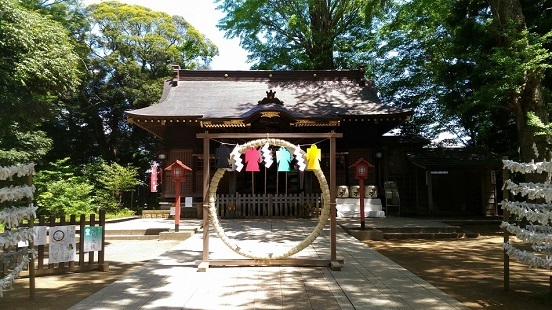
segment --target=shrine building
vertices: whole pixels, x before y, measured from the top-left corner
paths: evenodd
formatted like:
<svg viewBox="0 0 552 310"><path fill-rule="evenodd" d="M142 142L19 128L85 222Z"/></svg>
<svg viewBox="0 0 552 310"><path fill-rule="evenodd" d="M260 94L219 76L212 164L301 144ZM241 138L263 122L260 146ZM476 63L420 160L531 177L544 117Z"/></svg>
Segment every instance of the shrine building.
<svg viewBox="0 0 552 310"><path fill-rule="evenodd" d="M277 157L281 146L268 145L274 164L268 165L260 156L257 170L252 171L243 153L240 157L245 167L240 171L233 169L227 158L235 147L256 139L280 139L307 152L313 146L320 151L319 167L333 187L333 198L357 198L355 191L365 190L370 198L379 199L384 211L390 215L427 215L450 207L446 202L442 207L434 205L440 194L432 189L431 184L424 181L427 176L436 176L443 180L448 167L439 165L440 174L434 174L426 168L432 165L418 157L427 140L384 135L411 118L414 111L385 104L380 101L372 81L365 78L365 69L336 71L223 71L213 70L197 71L183 70L175 65L173 78L165 81L163 94L158 104L127 112L128 121L160 138L159 160L163 168L178 160L193 170L186 172L180 191L182 197L190 197L197 206L204 202L209 181L220 166L228 168L217 187L217 200L220 204L220 216L311 216L321 200L319 181L309 169L302 170L292 148L286 147L291 156L288 170L282 170ZM494 168L484 165L475 165L468 175L467 183L477 182L469 188L478 192L479 201L475 202L476 213L485 213L491 187L485 176ZM364 189L357 188L359 183L351 166L361 158L371 164ZM161 201L172 202L175 198L175 189L168 173L163 173L160 184ZM268 206L252 209L250 197L267 202ZM283 207L276 210L275 205Z"/></svg>

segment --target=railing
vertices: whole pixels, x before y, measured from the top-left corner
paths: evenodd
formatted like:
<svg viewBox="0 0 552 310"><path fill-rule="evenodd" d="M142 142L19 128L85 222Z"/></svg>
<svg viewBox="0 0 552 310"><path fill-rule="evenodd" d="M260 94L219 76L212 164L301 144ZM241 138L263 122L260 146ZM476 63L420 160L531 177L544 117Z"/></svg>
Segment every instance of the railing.
<svg viewBox="0 0 552 310"><path fill-rule="evenodd" d="M59 219L53 216L49 217L47 222L44 216L40 216L38 226L46 226L50 227L50 233L52 227L70 225L76 226L77 237L76 254L75 260L65 262L53 263L49 263L48 254L48 245L40 245L36 246L37 256L35 269L36 276L59 274L70 272L79 272L95 270L108 271L108 264L104 259L105 237L105 210L101 209L98 221L93 213L89 215L89 220L86 220L85 215L81 215L78 220L75 215L71 215L68 223L65 216L61 216ZM94 254L94 251L85 252L84 241L85 226L102 226L101 246L101 250Z"/></svg>
<svg viewBox="0 0 552 310"><path fill-rule="evenodd" d="M218 194L215 204L218 216L228 218L248 218L271 217L318 217L322 204L322 199L321 194L307 194L303 193L297 194L238 194Z"/></svg>

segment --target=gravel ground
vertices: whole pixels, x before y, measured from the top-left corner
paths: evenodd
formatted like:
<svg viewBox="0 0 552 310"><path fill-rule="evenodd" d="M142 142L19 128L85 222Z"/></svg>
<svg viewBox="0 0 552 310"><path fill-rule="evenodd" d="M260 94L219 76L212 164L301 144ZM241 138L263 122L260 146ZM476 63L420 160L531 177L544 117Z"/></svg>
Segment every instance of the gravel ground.
<svg viewBox="0 0 552 310"><path fill-rule="evenodd" d="M134 269L138 268L146 262L157 257L182 241L165 240L161 241L155 240L106 240L105 261L109 263L109 272L96 271L81 273L70 273L62 275L36 277L35 300L29 300L29 282L27 278L17 278L14 283L14 289L4 292L4 297L0 299L0 309L6 310L19 309L67 309L82 300L125 275Z"/></svg>

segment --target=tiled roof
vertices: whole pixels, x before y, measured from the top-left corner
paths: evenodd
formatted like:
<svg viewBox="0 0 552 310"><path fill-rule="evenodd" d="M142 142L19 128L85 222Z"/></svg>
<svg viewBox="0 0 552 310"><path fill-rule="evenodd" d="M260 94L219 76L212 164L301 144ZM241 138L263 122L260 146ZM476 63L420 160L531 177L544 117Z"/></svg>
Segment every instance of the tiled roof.
<svg viewBox="0 0 552 310"><path fill-rule="evenodd" d="M434 169L458 167L460 168L471 167L493 167L497 168L501 167L501 158L496 154L482 149L469 147L467 148L443 148L427 149L417 152L408 154L407 156L412 163L424 169Z"/></svg>
<svg viewBox="0 0 552 310"><path fill-rule="evenodd" d="M276 92L274 96L284 103L282 107L290 115L300 118L332 118L344 116L378 116L389 115L408 116L412 114L411 110L399 109L381 103L371 82L364 79L362 70L342 71L199 71L175 70L175 79L166 81L162 98L158 104L145 108L126 112L131 117L157 118L164 117L181 117L201 119L221 119L244 118L255 110L261 100L267 96L266 92L271 90Z"/></svg>

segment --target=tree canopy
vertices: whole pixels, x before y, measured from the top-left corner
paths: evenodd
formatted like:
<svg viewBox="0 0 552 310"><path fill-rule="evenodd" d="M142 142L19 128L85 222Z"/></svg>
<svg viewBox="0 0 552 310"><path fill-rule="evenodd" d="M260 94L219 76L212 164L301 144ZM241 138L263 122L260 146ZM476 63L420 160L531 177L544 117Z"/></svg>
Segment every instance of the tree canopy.
<svg viewBox="0 0 552 310"><path fill-rule="evenodd" d="M176 64L187 69L208 68L210 60L218 53L215 45L181 17L153 11L144 7L109 1L89 6L85 12L88 19L87 27L84 32L82 53L85 64L80 92L59 99L57 117L45 126L45 130L55 137L54 151L51 155L60 154L70 155L72 159L78 162L86 162L95 157L100 157L108 161L139 164L151 159L150 152L154 150L155 138L143 131L128 125L124 116L124 111L148 106L158 102L161 96L163 81L172 75L171 66Z"/></svg>
<svg viewBox="0 0 552 310"><path fill-rule="evenodd" d="M51 113L52 100L58 96L62 96L73 91L79 83L78 58L69 39L68 31L58 23L48 18L20 6L15 2L7 0L0 0L0 157L0 161L4 163L19 163L36 160L47 152L51 143L44 133L36 130L38 125Z"/></svg>
<svg viewBox="0 0 552 310"><path fill-rule="evenodd" d="M330 69L349 68L363 62L359 60L367 50L366 38L369 34L369 30L366 26L366 10L372 8L373 4L381 1L356 0L352 1L326 0L278 1L247 0L218 0L218 8L227 14L219 23L218 27L226 32L226 36L232 38L236 37L240 39L241 46L250 53L249 60L254 63L253 69Z"/></svg>
<svg viewBox="0 0 552 310"><path fill-rule="evenodd" d="M542 83L550 80L550 58L551 4L546 1L496 1L474 0L414 0L395 5L372 24L379 30L373 42L374 50L372 73L385 100L402 107L414 108L416 112L413 122L405 126L405 131L424 135L431 138L444 131L458 133L464 144L484 146L500 153L514 153L518 147L511 142L518 140L525 159L532 158L532 143L536 141L533 129L527 124L527 112L533 112L547 124L548 118L545 102L550 101L550 83Z"/></svg>

